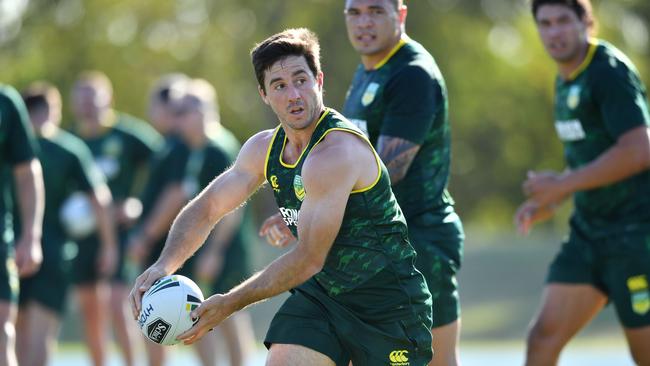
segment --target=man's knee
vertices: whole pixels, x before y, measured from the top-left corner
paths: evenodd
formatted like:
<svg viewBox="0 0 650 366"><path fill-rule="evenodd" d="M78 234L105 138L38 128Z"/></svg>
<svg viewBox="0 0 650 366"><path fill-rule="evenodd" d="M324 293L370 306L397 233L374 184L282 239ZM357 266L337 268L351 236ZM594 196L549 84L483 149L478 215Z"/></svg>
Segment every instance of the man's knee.
<svg viewBox="0 0 650 366"><path fill-rule="evenodd" d="M527 340L527 347L529 352L540 349L544 349L548 351L555 349L562 349L563 337L561 333L561 325L551 321L546 321L538 319L528 331Z"/></svg>

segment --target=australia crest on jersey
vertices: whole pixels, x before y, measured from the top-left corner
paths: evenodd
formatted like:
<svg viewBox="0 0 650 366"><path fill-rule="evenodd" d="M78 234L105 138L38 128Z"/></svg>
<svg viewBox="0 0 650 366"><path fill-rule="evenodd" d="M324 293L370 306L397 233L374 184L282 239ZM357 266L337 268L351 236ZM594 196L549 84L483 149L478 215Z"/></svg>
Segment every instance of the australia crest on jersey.
<svg viewBox="0 0 650 366"><path fill-rule="evenodd" d="M631 298L632 309L635 313L640 315L644 315L650 311L650 294L647 279L645 275L639 275L628 278L627 283L628 288L630 292Z"/></svg>
<svg viewBox="0 0 650 366"><path fill-rule="evenodd" d="M303 201L306 192L305 191L302 179L300 175L296 175L294 178L293 187L294 185L294 190L295 194L298 199L298 200Z"/></svg>
<svg viewBox="0 0 650 366"><path fill-rule="evenodd" d="M363 106L367 106L372 103L374 99L379 88L379 84L374 82L371 82L367 87L361 99L361 102Z"/></svg>
<svg viewBox="0 0 650 366"><path fill-rule="evenodd" d="M580 85L573 85L569 90L567 97L567 104L569 108L574 109L579 105L580 101L580 97L581 89Z"/></svg>

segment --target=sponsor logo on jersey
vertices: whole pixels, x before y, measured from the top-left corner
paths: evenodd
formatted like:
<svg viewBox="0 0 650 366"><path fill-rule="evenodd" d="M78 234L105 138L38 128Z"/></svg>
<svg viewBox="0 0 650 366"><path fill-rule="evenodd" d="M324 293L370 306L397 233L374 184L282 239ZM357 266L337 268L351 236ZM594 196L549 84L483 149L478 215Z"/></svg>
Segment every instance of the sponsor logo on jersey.
<svg viewBox="0 0 650 366"><path fill-rule="evenodd" d="M556 121L555 124L556 131L559 137L563 141L576 141L584 139L586 136L586 134L581 123L577 118L572 120L564 120Z"/></svg>
<svg viewBox="0 0 650 366"><path fill-rule="evenodd" d="M367 106L372 103L376 95L377 91L379 88L379 84L374 82L371 82L366 89L361 99L361 102L363 106Z"/></svg>
<svg viewBox="0 0 650 366"><path fill-rule="evenodd" d="M276 175L272 175L269 179L271 185L273 190L274 191L279 193L280 191L278 182L278 179Z"/></svg>
<svg viewBox="0 0 650 366"><path fill-rule="evenodd" d="M578 106L580 102L580 98L581 88L579 85L573 85L569 90L567 98L567 106L572 109L574 109Z"/></svg>
<svg viewBox="0 0 650 366"><path fill-rule="evenodd" d="M159 318L147 325L147 332L148 338L155 342L160 344L164 339L171 327L171 325L160 318Z"/></svg>
<svg viewBox="0 0 650 366"><path fill-rule="evenodd" d="M364 135L368 137L369 135L368 131L367 122L366 120L356 119L350 119L349 121L353 123Z"/></svg>
<svg viewBox="0 0 650 366"><path fill-rule="evenodd" d="M298 222L298 217L299 211L296 209L280 207L279 209L284 221L287 226L297 226Z"/></svg>
<svg viewBox="0 0 650 366"><path fill-rule="evenodd" d="M299 199L297 200L303 201L306 193L304 187L302 179L300 175L296 175L293 182L295 195Z"/></svg>
<svg viewBox="0 0 650 366"><path fill-rule="evenodd" d="M409 366L409 360L407 356L409 351L405 350L395 350L391 352L390 351L389 357L390 365L393 366Z"/></svg>
<svg viewBox="0 0 650 366"><path fill-rule="evenodd" d="M631 302L633 311L637 314L642 315L647 314L650 309L650 294L648 286L648 282L645 275L639 275L628 278L627 285L631 295Z"/></svg>

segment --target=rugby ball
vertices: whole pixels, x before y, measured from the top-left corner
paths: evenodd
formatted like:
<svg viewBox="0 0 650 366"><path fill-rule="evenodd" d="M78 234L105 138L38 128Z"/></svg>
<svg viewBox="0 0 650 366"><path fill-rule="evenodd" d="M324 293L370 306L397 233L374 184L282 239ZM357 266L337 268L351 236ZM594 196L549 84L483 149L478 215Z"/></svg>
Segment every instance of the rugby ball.
<svg viewBox="0 0 650 366"><path fill-rule="evenodd" d="M205 300L199 287L190 279L181 275L170 275L158 279L142 297L141 311L137 320L140 329L147 339L155 343L163 345L173 345L180 342L175 337L189 329L197 322L198 318L193 321L190 316L190 312L200 305Z"/></svg>
<svg viewBox="0 0 650 366"><path fill-rule="evenodd" d="M82 192L75 192L68 197L63 203L59 212L60 220L63 227L68 236L73 239L82 239L88 236L96 230L96 220L91 202L87 195Z"/></svg>

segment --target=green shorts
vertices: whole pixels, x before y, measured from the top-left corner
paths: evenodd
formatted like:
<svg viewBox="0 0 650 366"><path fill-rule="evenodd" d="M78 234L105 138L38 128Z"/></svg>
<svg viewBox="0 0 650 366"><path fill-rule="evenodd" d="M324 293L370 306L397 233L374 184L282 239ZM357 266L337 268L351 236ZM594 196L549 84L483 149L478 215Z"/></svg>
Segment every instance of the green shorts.
<svg viewBox="0 0 650 366"><path fill-rule="evenodd" d="M426 213L407 219L409 237L411 244L417 252L416 267L424 275L433 300L433 327L440 327L456 321L460 316L460 306L456 274L460 268L463 254L464 234L462 224L457 215L453 211L445 217L438 214Z"/></svg>
<svg viewBox="0 0 650 366"><path fill-rule="evenodd" d="M650 288L647 283L650 279L650 233L645 232L619 234L615 236L593 238L572 223L569 237L563 244L559 253L551 264L547 278L547 283L589 284L603 292L614 305L620 322L627 328L634 328L650 325Z"/></svg>
<svg viewBox="0 0 650 366"><path fill-rule="evenodd" d="M317 297L297 287L285 302L273 318L264 342L268 349L273 343L300 345L324 354L334 361L337 366L348 366L351 361L354 366L426 366L432 358L430 323L420 319L428 318L428 314L421 314L391 322L374 323L362 320L345 307L326 295L324 291Z"/></svg>
<svg viewBox="0 0 650 366"><path fill-rule="evenodd" d="M35 275L20 280L20 290L19 303L21 306L26 304L30 301L34 301L53 311L60 317L64 314L66 302L66 298L70 282L69 278L71 261L63 259L61 245L53 245L56 247L51 250L43 247L43 261L39 270Z"/></svg>
<svg viewBox="0 0 650 366"><path fill-rule="evenodd" d="M101 279L97 264L98 260L100 245L99 237L94 233L90 237L77 241L78 247L78 253L73 262L73 271L72 282L76 285L83 285L95 283ZM126 283L128 282L125 265L127 237L125 232L120 232L118 244L118 257L115 271L112 277L110 278L111 282Z"/></svg>
<svg viewBox="0 0 650 366"><path fill-rule="evenodd" d="M18 272L14 257L14 248L9 244L3 243L0 237L0 260L2 264L0 267L0 301L6 301L14 304L18 302L19 288L19 279Z"/></svg>

